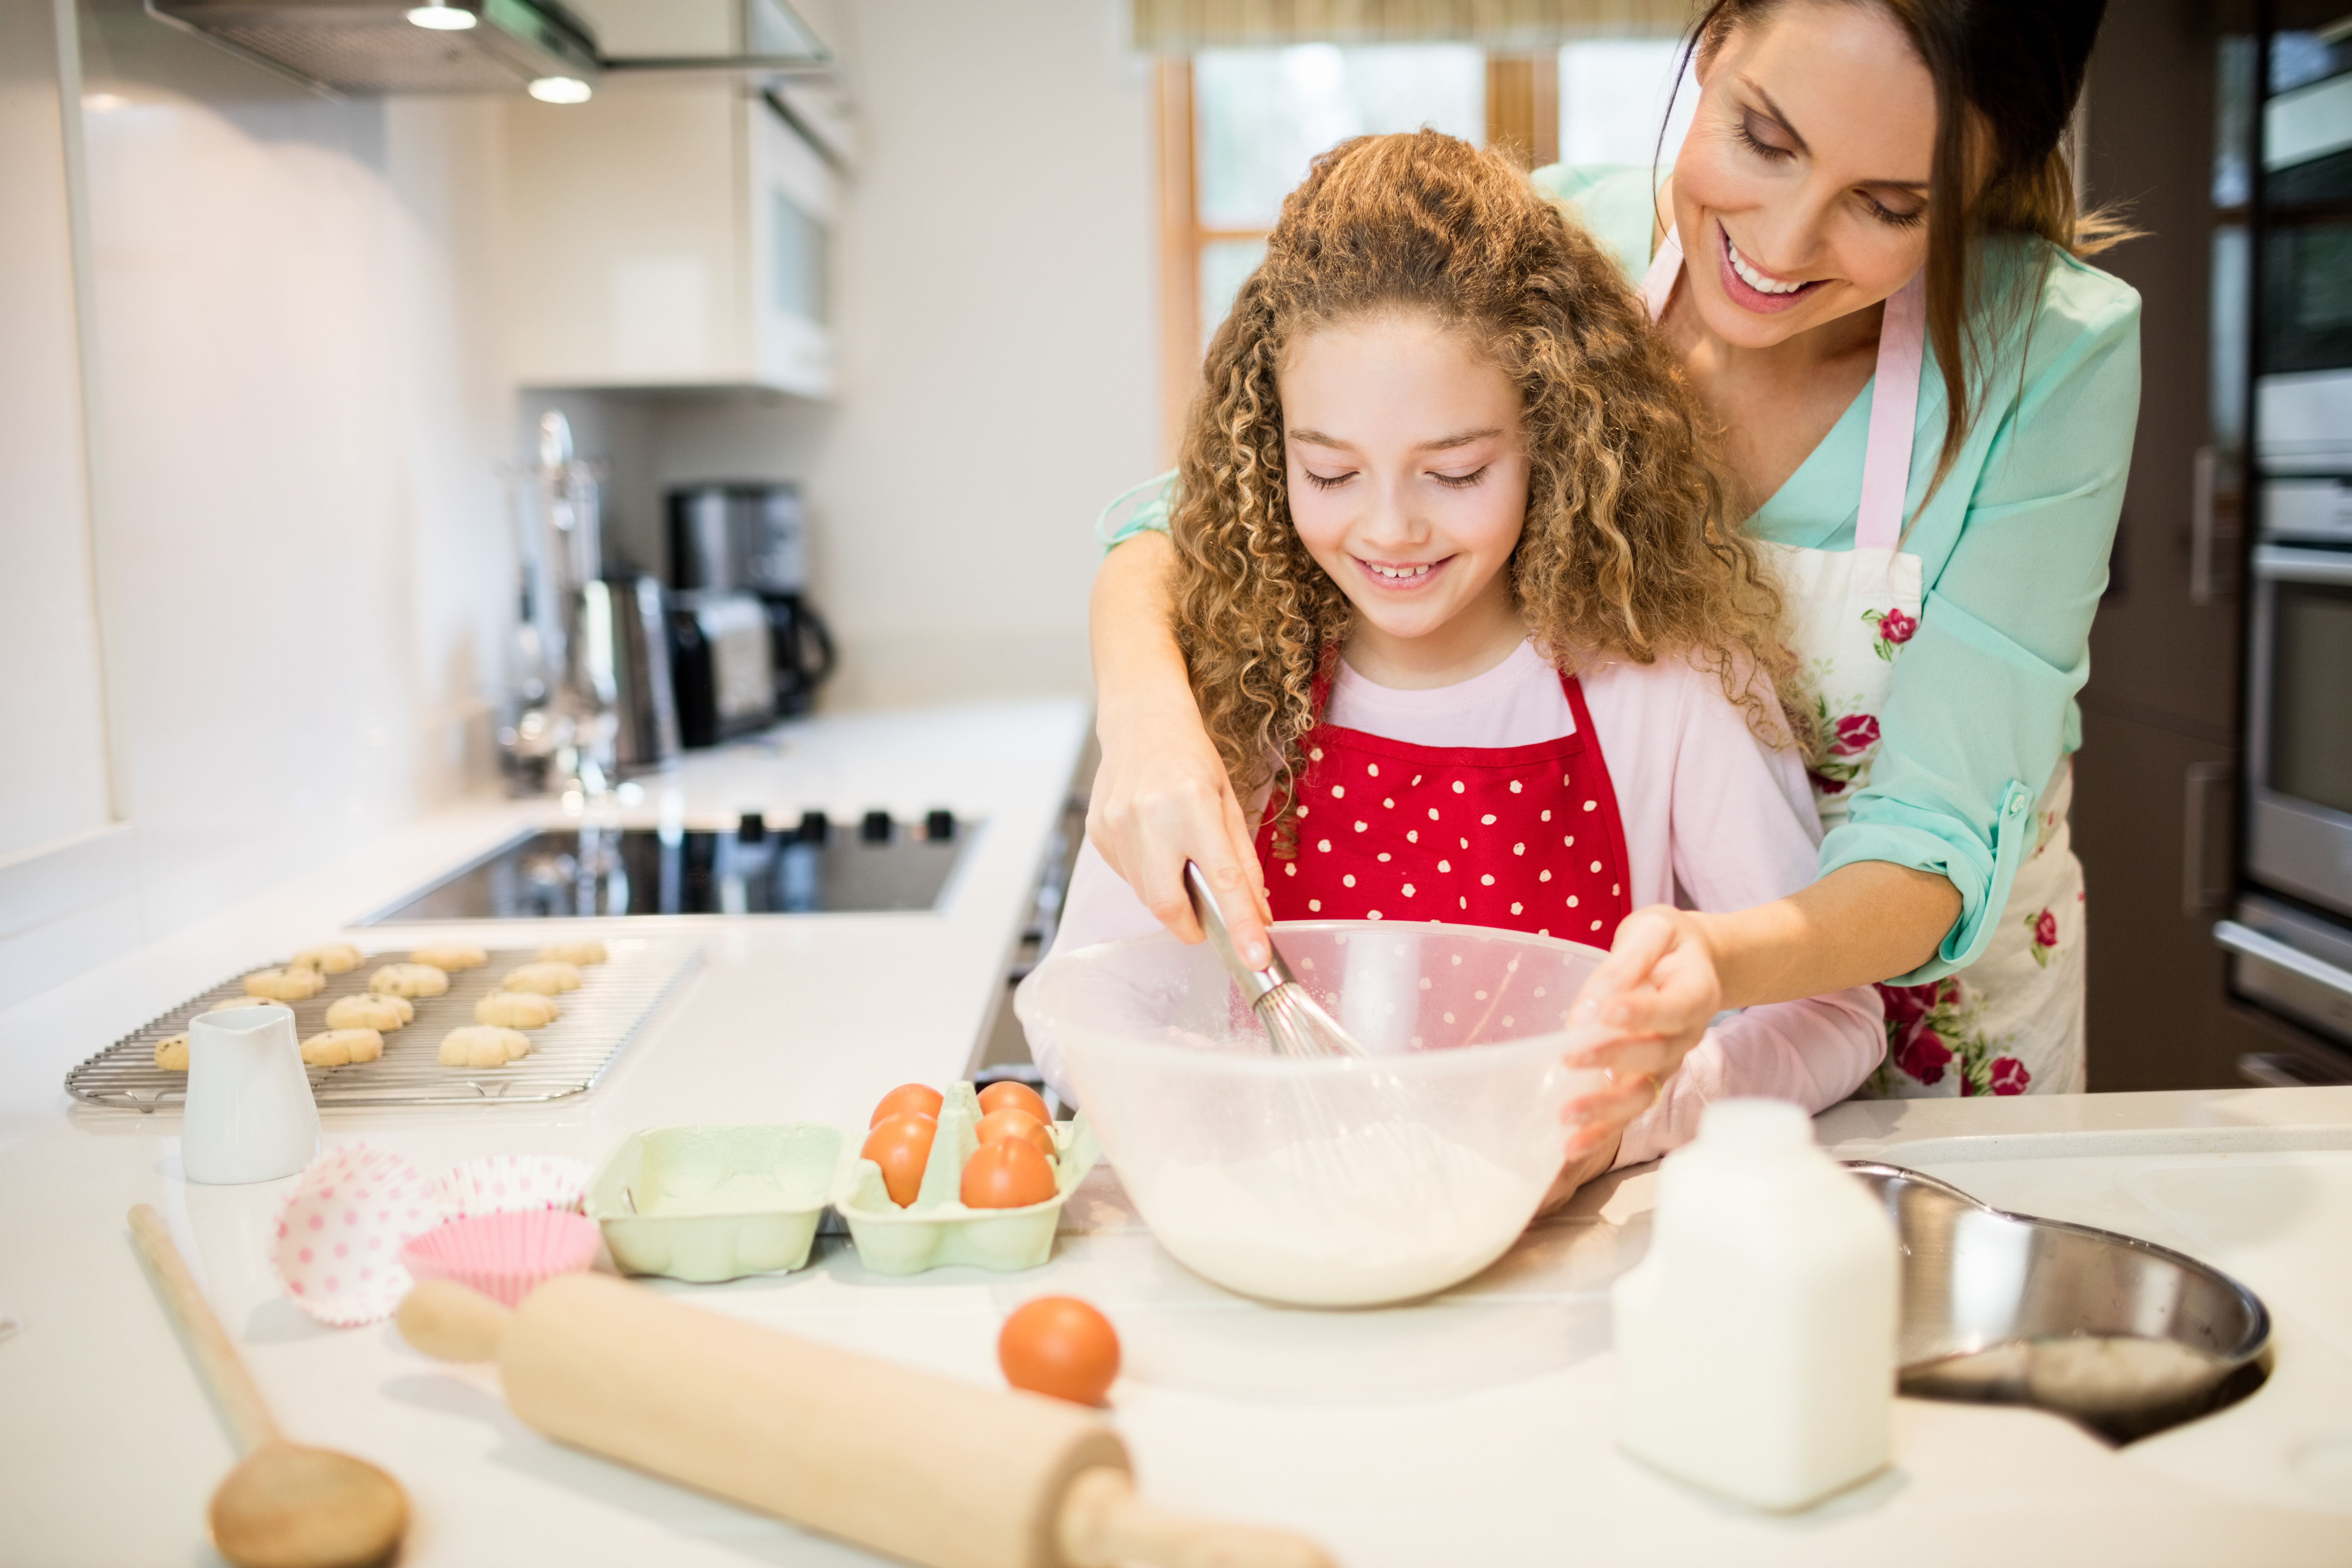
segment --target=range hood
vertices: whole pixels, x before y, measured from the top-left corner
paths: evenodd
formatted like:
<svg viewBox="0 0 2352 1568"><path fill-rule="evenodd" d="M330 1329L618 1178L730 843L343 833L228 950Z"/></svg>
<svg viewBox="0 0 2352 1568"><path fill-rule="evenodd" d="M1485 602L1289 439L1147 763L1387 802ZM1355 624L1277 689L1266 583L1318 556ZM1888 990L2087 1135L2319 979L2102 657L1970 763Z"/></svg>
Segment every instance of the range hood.
<svg viewBox="0 0 2352 1568"><path fill-rule="evenodd" d="M551 0L441 0L441 8L472 16L475 24L461 30L428 28L409 20L418 0L384 4L371 0L145 0L150 13L311 83L354 94L517 91L546 78L593 81L600 65L595 39L585 25Z"/></svg>

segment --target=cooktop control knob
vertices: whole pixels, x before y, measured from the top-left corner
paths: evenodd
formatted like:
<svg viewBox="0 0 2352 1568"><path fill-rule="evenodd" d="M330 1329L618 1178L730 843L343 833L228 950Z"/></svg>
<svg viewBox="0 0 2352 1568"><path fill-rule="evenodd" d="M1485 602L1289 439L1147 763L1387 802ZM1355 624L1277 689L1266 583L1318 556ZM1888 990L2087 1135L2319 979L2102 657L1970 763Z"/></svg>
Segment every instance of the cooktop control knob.
<svg viewBox="0 0 2352 1568"><path fill-rule="evenodd" d="M867 843L887 843L892 837L894 826L893 819L887 811L877 809L868 811L861 822L860 837Z"/></svg>
<svg viewBox="0 0 2352 1568"><path fill-rule="evenodd" d="M825 813L821 810L809 810L803 813L793 835L796 841L805 844L824 845L829 837L829 823Z"/></svg>
<svg viewBox="0 0 2352 1568"><path fill-rule="evenodd" d="M747 811L740 814L737 833L738 841L747 845L762 843L766 837L766 827L763 814L758 811Z"/></svg>
<svg viewBox="0 0 2352 1568"><path fill-rule="evenodd" d="M925 820L925 837L930 841L946 841L953 838L956 831L956 820L953 813L948 809L939 808L929 811Z"/></svg>

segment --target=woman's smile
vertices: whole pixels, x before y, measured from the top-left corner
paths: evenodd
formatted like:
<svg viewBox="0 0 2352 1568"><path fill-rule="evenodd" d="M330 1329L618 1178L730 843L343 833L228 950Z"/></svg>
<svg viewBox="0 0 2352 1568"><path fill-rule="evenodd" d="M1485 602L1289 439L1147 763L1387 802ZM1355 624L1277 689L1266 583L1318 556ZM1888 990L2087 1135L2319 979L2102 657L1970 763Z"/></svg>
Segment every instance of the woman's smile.
<svg viewBox="0 0 2352 1568"><path fill-rule="evenodd" d="M1822 286L1826 279L1801 280L1780 278L1759 268L1739 251L1718 221L1717 227L1721 238L1721 280L1726 296L1740 308L1763 315L1787 310Z"/></svg>

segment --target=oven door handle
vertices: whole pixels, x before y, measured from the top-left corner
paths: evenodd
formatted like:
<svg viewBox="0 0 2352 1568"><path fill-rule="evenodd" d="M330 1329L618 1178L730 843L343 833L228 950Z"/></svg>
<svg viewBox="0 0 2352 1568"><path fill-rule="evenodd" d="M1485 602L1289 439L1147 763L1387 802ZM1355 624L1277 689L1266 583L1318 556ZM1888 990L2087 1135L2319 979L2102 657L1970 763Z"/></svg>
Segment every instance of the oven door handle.
<svg viewBox="0 0 2352 1568"><path fill-rule="evenodd" d="M2255 573L2266 580L2331 585L2352 585L2352 553L2268 544L2256 548L2252 562Z"/></svg>
<svg viewBox="0 0 2352 1568"><path fill-rule="evenodd" d="M2228 951L2271 964L2347 997L2352 997L2352 973L2234 921L2217 921L2211 933L2216 942Z"/></svg>

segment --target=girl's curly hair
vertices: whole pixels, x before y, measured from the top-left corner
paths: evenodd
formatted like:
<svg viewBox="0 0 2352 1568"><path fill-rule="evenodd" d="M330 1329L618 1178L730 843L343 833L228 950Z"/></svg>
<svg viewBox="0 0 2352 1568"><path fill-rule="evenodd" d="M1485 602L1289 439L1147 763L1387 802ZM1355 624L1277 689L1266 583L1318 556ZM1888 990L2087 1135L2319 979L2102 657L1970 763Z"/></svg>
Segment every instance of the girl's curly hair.
<svg viewBox="0 0 2352 1568"><path fill-rule="evenodd" d="M1315 681L1351 626L1350 601L1309 554L1290 521L1277 371L1292 343L1318 329L1386 312L1420 311L1473 337L1519 389L1529 478L1525 526L1509 564L1512 584L1537 645L1565 669L1614 656L1642 663L1675 654L1715 672L1759 734L1779 742L1781 713L1756 677L1787 673L1777 595L1730 513L1732 484L1708 456L1696 400L1612 258L1501 156L1428 131L1345 141L1316 159L1305 182L1286 198L1262 265L1247 279L1211 345L1187 424L1171 530L1179 558L1174 623L1205 726L1243 798L1296 772L1297 741L1316 723Z"/></svg>

